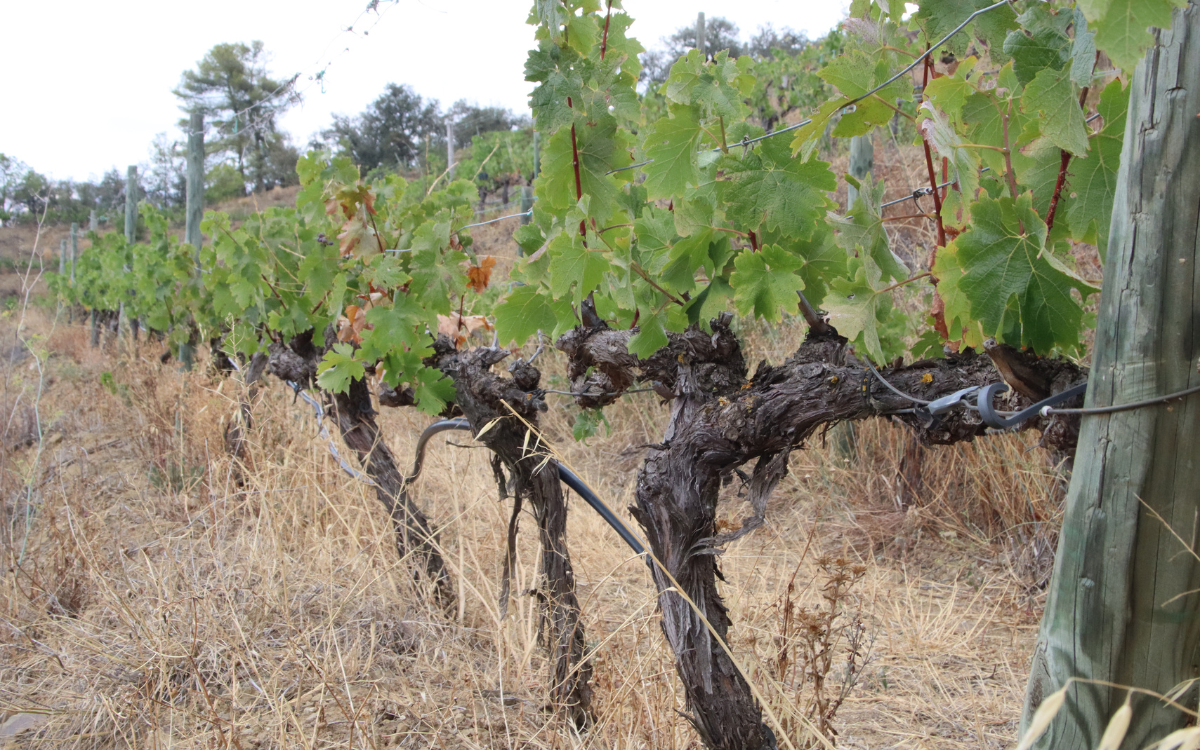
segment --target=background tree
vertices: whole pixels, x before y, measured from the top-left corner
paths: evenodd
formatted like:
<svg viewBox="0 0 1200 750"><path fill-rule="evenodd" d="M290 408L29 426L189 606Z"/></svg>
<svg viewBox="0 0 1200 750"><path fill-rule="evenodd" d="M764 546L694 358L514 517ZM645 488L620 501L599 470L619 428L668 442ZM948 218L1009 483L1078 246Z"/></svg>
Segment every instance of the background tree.
<svg viewBox="0 0 1200 750"><path fill-rule="evenodd" d="M366 174L380 168L401 169L414 167L424 153L426 138L440 143L444 141L444 128L437 100L425 100L408 85L389 83L382 94L377 98L358 116L335 116L333 126L321 132L322 143L337 153L348 155Z"/></svg>
<svg viewBox="0 0 1200 750"><path fill-rule="evenodd" d="M301 99L293 86L299 75L283 80L272 77L267 70L268 56L261 41L249 43L225 43L214 46L198 63L196 69L183 72L179 87L173 92L183 101L181 108L188 113L201 112L216 131L216 136L205 139L215 153L227 153L236 160L236 168L246 182L253 183L255 191L262 191L279 181L279 174L269 152L286 142L286 137L277 130L278 116Z"/></svg>

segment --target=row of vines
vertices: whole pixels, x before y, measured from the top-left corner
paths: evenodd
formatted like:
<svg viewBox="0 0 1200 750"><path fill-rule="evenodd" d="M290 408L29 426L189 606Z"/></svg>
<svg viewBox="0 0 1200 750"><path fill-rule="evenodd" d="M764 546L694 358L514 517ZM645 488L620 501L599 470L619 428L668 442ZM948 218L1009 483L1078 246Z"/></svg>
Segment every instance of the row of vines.
<svg viewBox="0 0 1200 750"><path fill-rule="evenodd" d="M299 161L300 190L294 208L272 208L237 225L226 214L208 213L202 227L210 241L198 250L176 240L162 216L145 207L150 242L130 245L119 234L95 235L74 276L50 282L64 301L98 311L123 310L177 347L203 341L300 387L319 390L395 521L400 545L424 550L423 570L448 602L452 584L374 419L376 405L417 407L429 415L463 415L494 455L517 504L530 502L540 522L553 696L580 729L590 724L590 686L565 529L566 508L551 458L529 459L528 445L546 405L537 367L514 353L530 340L553 340L566 357L578 407L599 410L640 382L651 384L672 410L663 442L648 447L632 509L653 557L664 635L675 654L690 717L705 744L714 748L795 746L812 741L786 736L724 641L730 623L716 584L721 546L761 524L768 495L787 471L788 455L826 424L890 413L929 443L952 443L985 433L977 414L961 410L932 421L913 413L912 402L863 380L870 360L902 391L927 400L1004 378L1015 387L1009 403L1022 406L1081 383L1100 280L1086 277L1075 261L1084 242L1105 258L1135 64L1154 40L1147 28L1171 26L1171 0L1001 0L854 0L842 28L798 54L762 60L691 51L675 62L665 83L638 88L641 47L618 0L537 0L528 20L537 29L525 70L542 155L531 219L513 235L524 254L504 284L492 278L495 259L476 253L470 231L478 189L468 180L414 183L394 174L368 183L349 160L314 151ZM924 151L922 185L890 185L836 174L823 158L848 139L886 129ZM807 342L786 361L747 370L737 330L750 320L810 326ZM754 512L738 533L717 535L717 491L740 466L753 464L747 496ZM1080 420L1044 418L1032 422L1059 457L1073 456ZM897 219L927 221L934 244L901 258L888 225ZM512 146L495 139L474 148L472 161L520 171ZM844 211L832 197L843 178L859 197ZM881 204L917 192L889 216Z"/></svg>

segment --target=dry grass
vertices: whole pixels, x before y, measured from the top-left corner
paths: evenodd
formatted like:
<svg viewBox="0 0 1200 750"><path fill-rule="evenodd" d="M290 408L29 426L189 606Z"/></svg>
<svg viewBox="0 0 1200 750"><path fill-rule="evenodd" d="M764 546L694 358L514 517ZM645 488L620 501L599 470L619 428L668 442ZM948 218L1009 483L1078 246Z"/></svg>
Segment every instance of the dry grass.
<svg viewBox="0 0 1200 750"><path fill-rule="evenodd" d="M89 350L83 328L57 325L30 310L35 350L47 358L37 441L4 440L0 448L5 573L0 593L0 711L46 717L16 739L20 747L548 747L698 748L693 730L675 713L683 699L658 627L652 587L644 568L593 512L573 502L569 534L595 674L597 727L580 737L546 709L546 665L537 638L537 598L519 595L502 621L496 603L506 520L484 452L455 435L434 445L416 492L435 524L461 600L453 619L433 607L394 550L390 528L371 490L342 474L317 435L312 414L280 387L268 388L255 410L250 469L240 487L220 449L223 421L233 413L238 384L160 365L153 345L134 358ZM796 715L811 701L812 685L779 654L802 652L803 639L784 614L828 610L820 564L861 565L863 577L842 600L845 622L858 621L868 657L835 720L842 747L1003 747L1014 738L1045 568L1045 552L1057 523L1058 479L1028 439L1011 436L923 453L925 486L912 507L897 506L897 475L907 447L902 429L882 422L859 425L852 450L840 447L832 434L794 455L791 474L771 499L767 526L734 544L721 559L734 626L730 644L798 742L804 738ZM629 504L643 445L658 438L666 415L649 393L609 409L611 432L582 445L571 440L568 405L547 414L545 431L577 470L618 510ZM29 357L4 364L6 419L35 392L38 377ZM411 410L389 411L382 419L393 448L407 458L425 419ZM535 523L524 523L514 591L527 592L537 587ZM746 333L753 351L767 357L796 343L757 328ZM829 681L835 690L845 679L846 641L835 643ZM731 524L746 514L732 487L719 512ZM561 377L561 364L547 359L548 378ZM13 342L11 320L2 341Z"/></svg>

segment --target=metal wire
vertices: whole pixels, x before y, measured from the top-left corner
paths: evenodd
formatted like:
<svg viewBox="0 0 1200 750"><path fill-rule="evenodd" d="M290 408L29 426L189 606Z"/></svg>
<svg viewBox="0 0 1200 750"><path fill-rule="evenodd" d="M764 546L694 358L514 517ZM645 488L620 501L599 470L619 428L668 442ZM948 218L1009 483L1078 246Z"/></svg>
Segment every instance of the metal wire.
<svg viewBox="0 0 1200 750"><path fill-rule="evenodd" d="M1149 406L1163 404L1174 400L1181 399L1194 394L1200 393L1200 386L1188 389L1164 396L1147 399L1127 404L1102 407L1078 408L1066 408L1060 409L1047 406L1042 408L1039 413L1043 416L1049 416L1055 414L1109 414L1132 410Z"/></svg>
<svg viewBox="0 0 1200 750"><path fill-rule="evenodd" d="M870 370L880 382L895 394L911 402L922 405L929 405L931 401L918 398L899 390L890 383L878 372L869 359L864 359L865 363Z"/></svg>
<svg viewBox="0 0 1200 750"><path fill-rule="evenodd" d="M532 208L529 211L500 217L485 221L469 224L459 228L457 231L486 225L512 218L515 218L532 215Z"/></svg>
<svg viewBox="0 0 1200 750"><path fill-rule="evenodd" d="M601 393L581 392L578 393L565 391L546 389L539 389L544 393L580 397L586 396L591 397L610 397L633 393L638 393L651 392L655 390L654 388L642 388L640 389L630 389L620 392Z"/></svg>

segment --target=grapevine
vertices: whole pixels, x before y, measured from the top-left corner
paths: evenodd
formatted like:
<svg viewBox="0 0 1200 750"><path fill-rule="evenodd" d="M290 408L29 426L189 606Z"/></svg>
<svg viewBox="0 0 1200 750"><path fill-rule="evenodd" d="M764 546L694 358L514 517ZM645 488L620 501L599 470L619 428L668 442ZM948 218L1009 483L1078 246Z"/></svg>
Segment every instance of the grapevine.
<svg viewBox="0 0 1200 750"><path fill-rule="evenodd" d="M311 152L298 166L302 187L294 208L271 209L235 227L229 216L210 212L203 226L211 241L199 254L171 239L163 218L148 210L149 244L129 244L116 235L94 236L71 282L51 282L66 301L93 309L126 308L177 346L199 335L243 356L309 352L295 382L323 390L342 413L371 414L364 384L377 380L389 401L414 405L433 416L459 409L524 489L539 514L552 596L556 693L581 728L588 723L587 673L565 541L561 487L530 468L519 445L544 405L533 363L518 359L505 379L490 371L509 351L471 337L478 330L516 348L543 332L568 356L577 405L598 409L645 380L674 406L671 439L651 448L639 479L637 517L658 560L663 626L705 741L712 747L773 746L775 738L723 639L729 624L715 587L717 538L712 514L720 484L735 468L756 458L746 532L761 523L767 495L787 470L787 455L824 423L902 411L894 393L874 393L855 356L878 362L922 360L887 372L925 400L984 385L1000 371L1047 369L1080 380L1080 369L1060 358L1082 354L1098 284L1076 268L1077 247L1089 243L1105 256L1129 98L1127 75L1151 41L1147 27L1170 24L1171 0L1142 0L1117 8L1092 3L923 0L914 13L900 0L855 0L843 28L795 57L750 58L690 51L674 63L666 80L639 92L640 46L619 0L538 0L529 18L537 39L524 68L542 151L531 220L513 235L524 254L507 286L491 282L494 259L475 254L470 234L479 176L521 174L531 145L524 132L479 138L455 181L423 185L392 174L367 183L349 160ZM897 186L845 177L860 197L843 210L833 198L842 179L821 156L885 127L924 149L928 185ZM748 374L737 337L738 326L803 320L812 327L807 343L787 363ZM933 242L916 255L897 252L887 223L914 218L927 222ZM969 439L983 429L969 415L915 428L935 443ZM916 215L886 215L888 189L932 197ZM369 444L358 452L366 465L379 459Z"/></svg>

